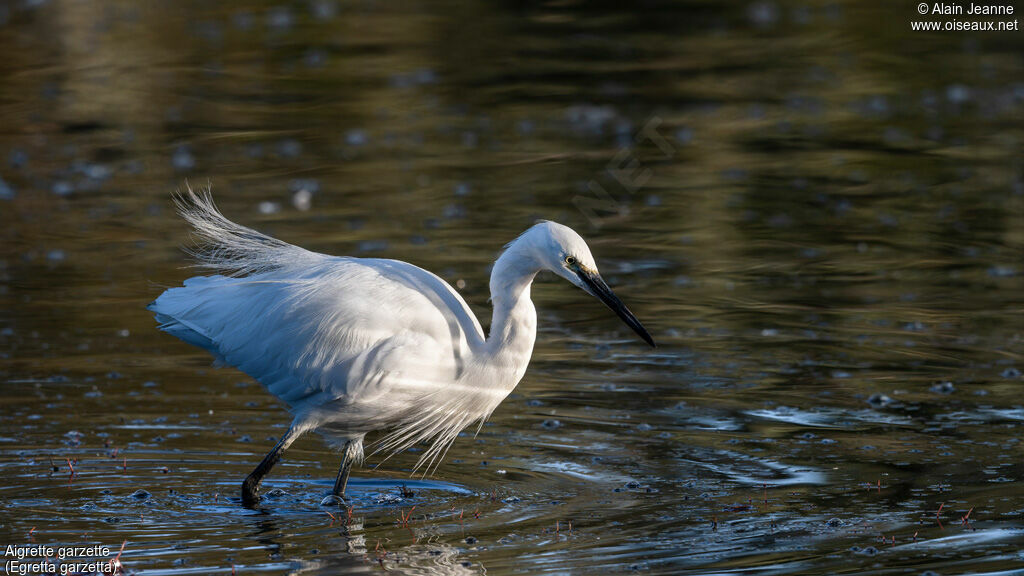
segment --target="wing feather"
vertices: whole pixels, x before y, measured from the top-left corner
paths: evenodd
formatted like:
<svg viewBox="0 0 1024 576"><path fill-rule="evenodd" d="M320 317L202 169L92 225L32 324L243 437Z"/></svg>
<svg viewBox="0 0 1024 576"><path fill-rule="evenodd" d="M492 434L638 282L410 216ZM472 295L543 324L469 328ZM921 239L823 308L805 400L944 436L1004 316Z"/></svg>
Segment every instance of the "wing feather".
<svg viewBox="0 0 1024 576"><path fill-rule="evenodd" d="M335 403L361 399L352 396L383 371L400 369L402 354L397 354L396 336L400 334L403 347L430 346L434 351L433 364L443 366L448 357L455 371L458 357L468 348L468 336L430 298L407 284L403 277L388 273L397 269L407 275L421 276L430 274L402 262L361 259L323 257L318 264L305 269L301 274L278 270L239 278L223 276L198 277L187 280L184 287L169 289L148 307L157 314L161 329L211 352L219 361L236 367L260 381L270 392L293 407L316 395L322 403L331 398Z"/></svg>

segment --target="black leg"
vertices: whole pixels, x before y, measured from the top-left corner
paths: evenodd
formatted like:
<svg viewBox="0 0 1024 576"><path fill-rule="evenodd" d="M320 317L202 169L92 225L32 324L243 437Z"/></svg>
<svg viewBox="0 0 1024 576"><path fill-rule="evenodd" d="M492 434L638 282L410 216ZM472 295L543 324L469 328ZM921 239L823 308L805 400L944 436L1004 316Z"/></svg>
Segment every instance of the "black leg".
<svg viewBox="0 0 1024 576"><path fill-rule="evenodd" d="M259 487L264 477L281 458L283 454L299 435L290 427L277 444L247 477L242 485L242 504L247 507L252 507L259 503Z"/></svg>
<svg viewBox="0 0 1024 576"><path fill-rule="evenodd" d="M332 493L335 496L344 499L351 468L351 461L348 455L351 441L348 441L342 451L342 460Z"/></svg>

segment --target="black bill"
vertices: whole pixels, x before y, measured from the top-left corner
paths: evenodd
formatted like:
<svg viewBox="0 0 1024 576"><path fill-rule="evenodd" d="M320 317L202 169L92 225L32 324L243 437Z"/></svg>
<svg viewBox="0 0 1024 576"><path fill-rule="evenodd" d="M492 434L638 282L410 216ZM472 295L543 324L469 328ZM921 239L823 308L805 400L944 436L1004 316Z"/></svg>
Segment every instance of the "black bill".
<svg viewBox="0 0 1024 576"><path fill-rule="evenodd" d="M581 269L576 272L591 294L598 298L608 306L621 319L646 342L653 347L657 347L652 337L637 318L613 292L605 282L598 274L589 272Z"/></svg>

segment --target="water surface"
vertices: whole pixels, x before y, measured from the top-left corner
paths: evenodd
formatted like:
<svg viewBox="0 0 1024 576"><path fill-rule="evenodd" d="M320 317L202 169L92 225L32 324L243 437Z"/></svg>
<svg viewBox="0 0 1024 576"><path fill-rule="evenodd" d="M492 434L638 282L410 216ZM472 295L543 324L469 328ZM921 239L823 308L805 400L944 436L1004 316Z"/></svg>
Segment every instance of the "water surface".
<svg viewBox="0 0 1024 576"><path fill-rule="evenodd" d="M51 0L0 5L0 458L0 544L124 545L121 563L132 574L542 573L763 574L1007 574L1024 569L1024 452L1021 447L1024 302L1024 52L1021 34L909 33L913 7L886 2L647 3L642 10L608 4L297 2L84 2ZM239 483L286 428L288 416L276 401L239 371L212 368L207 355L157 331L145 303L193 274L179 248L189 238L168 197L185 182L211 185L227 216L307 248L337 254L400 258L432 270L457 287L487 326L489 266L503 245L541 217L571 225L587 237L606 279L649 328L660 347L651 351L599 303L563 282L543 275L533 291L541 331L527 377L476 436L460 437L434 476L410 476L415 451L354 472L352 517L320 506L338 462L314 434L296 444L266 482L264 507L252 512L237 505Z"/></svg>

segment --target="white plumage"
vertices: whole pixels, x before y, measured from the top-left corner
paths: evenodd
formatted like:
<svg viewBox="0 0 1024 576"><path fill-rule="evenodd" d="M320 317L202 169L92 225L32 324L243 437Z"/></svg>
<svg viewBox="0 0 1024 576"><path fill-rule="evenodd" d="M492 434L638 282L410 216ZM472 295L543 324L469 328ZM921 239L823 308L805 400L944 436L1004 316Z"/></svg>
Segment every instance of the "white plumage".
<svg viewBox="0 0 1024 576"><path fill-rule="evenodd" d="M396 260L328 256L304 250L229 221L218 211L208 190L196 193L189 189L175 199L181 214L194 228L201 242L192 253L199 265L226 274L190 278L183 287L168 289L148 306L164 331L208 351L221 363L237 367L260 382L289 406L294 418L290 429L243 485L243 501L250 506L258 501L258 484L292 442L304 432L316 429L344 451L334 494L343 497L350 464L362 460L364 435L374 430L389 430L376 449L395 454L421 442L431 442L416 468L436 466L459 432L474 422L482 423L519 382L529 362L536 334L536 313L530 298L530 284L540 269L551 270L603 300L651 345L651 337L601 280L586 243L570 228L551 222L538 223L509 244L493 268L490 285L494 312L488 338L462 297L446 282L424 269Z"/></svg>

